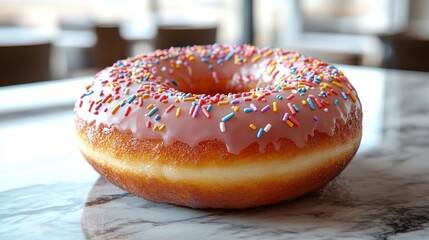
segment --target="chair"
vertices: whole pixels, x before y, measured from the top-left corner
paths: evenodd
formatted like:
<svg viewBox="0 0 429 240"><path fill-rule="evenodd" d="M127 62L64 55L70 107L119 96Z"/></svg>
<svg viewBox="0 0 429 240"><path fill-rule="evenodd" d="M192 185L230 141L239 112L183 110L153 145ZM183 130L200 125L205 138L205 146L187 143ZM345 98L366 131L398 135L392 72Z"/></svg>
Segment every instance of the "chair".
<svg viewBox="0 0 429 240"><path fill-rule="evenodd" d="M94 64L96 68L101 69L110 66L118 60L127 58L129 54L127 41L121 37L120 32L119 26L115 25L99 25L95 27L97 42L93 50Z"/></svg>
<svg viewBox="0 0 429 240"><path fill-rule="evenodd" d="M12 45L4 45L0 46L0 86L4 86L48 80L50 79L50 63L51 43L47 42L42 42L38 43L31 43Z"/></svg>
<svg viewBox="0 0 429 240"><path fill-rule="evenodd" d="M181 47L193 45L205 45L212 44L216 42L217 27L213 26L205 27L176 26L175 26L159 26L158 29L158 33L153 41L153 45L155 49L164 49L172 47Z"/></svg>
<svg viewBox="0 0 429 240"><path fill-rule="evenodd" d="M429 64L428 60L429 52L429 40L406 35L404 34L397 34L393 35L383 35L379 36L379 37L383 44L384 48L384 53L382 63L382 67L406 70L423 71L429 71Z"/></svg>

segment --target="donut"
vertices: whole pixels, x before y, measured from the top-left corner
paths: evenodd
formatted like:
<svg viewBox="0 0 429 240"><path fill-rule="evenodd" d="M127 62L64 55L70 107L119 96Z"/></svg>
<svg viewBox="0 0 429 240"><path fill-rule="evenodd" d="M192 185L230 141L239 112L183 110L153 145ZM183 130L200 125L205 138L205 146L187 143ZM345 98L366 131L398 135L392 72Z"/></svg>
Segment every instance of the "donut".
<svg viewBox="0 0 429 240"><path fill-rule="evenodd" d="M322 187L338 175L349 163L359 147L362 134L362 108L357 92L343 72L334 66L316 58L277 48L240 45L215 44L201 46L173 47L120 60L96 74L90 83L83 88L74 106L74 119L79 148L85 158L100 175L115 185L136 196L155 202L167 203L195 208L241 209L266 205L293 199Z"/></svg>

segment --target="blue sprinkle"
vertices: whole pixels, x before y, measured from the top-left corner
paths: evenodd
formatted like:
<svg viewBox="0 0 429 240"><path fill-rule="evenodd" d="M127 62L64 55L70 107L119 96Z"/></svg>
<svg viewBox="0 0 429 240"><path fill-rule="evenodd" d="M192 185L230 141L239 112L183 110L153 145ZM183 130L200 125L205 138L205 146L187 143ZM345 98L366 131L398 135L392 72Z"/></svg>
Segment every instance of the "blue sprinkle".
<svg viewBox="0 0 429 240"><path fill-rule="evenodd" d="M234 54L234 52L230 52L225 56L224 60L227 61L231 59Z"/></svg>
<svg viewBox="0 0 429 240"><path fill-rule="evenodd" d="M211 111L213 106L210 104L207 106L207 112L210 112Z"/></svg>
<svg viewBox="0 0 429 240"><path fill-rule="evenodd" d="M85 94L87 95L85 96L88 96L94 93L94 92L95 91L91 90Z"/></svg>
<svg viewBox="0 0 429 240"><path fill-rule="evenodd" d="M257 138L261 138L263 134L264 131L263 128L261 128L258 130L257 137Z"/></svg>
<svg viewBox="0 0 429 240"><path fill-rule="evenodd" d="M127 101L128 104L131 104L134 100L136 97L136 95L132 95L134 96L129 97Z"/></svg>
<svg viewBox="0 0 429 240"><path fill-rule="evenodd" d="M155 60L156 65L157 64L161 63L160 62L160 61L157 57Z"/></svg>
<svg viewBox="0 0 429 240"><path fill-rule="evenodd" d="M211 71L214 67L213 65L209 64L208 67Z"/></svg>
<svg viewBox="0 0 429 240"><path fill-rule="evenodd" d="M207 58L201 58L201 61L205 63L209 63L209 59Z"/></svg>
<svg viewBox="0 0 429 240"><path fill-rule="evenodd" d="M227 115L220 120L223 122L225 122L229 120L235 116L235 114L233 113L231 113Z"/></svg>
<svg viewBox="0 0 429 240"><path fill-rule="evenodd" d="M174 79L172 79L171 82L176 86L178 86L178 84L176 80Z"/></svg>
<svg viewBox="0 0 429 240"><path fill-rule="evenodd" d="M197 103L196 102L192 102L192 106L196 107L197 105Z"/></svg>
<svg viewBox="0 0 429 240"><path fill-rule="evenodd" d="M244 112L247 113L249 113L253 111L252 108L244 108Z"/></svg>
<svg viewBox="0 0 429 240"><path fill-rule="evenodd" d="M153 114L159 110L157 107L155 107L149 111L147 115L147 116L151 117Z"/></svg>
<svg viewBox="0 0 429 240"><path fill-rule="evenodd" d="M348 98L345 92L341 92L342 96L346 101Z"/></svg>
<svg viewBox="0 0 429 240"><path fill-rule="evenodd" d="M155 117L155 120L158 121L162 118L161 117L158 113Z"/></svg>
<svg viewBox="0 0 429 240"><path fill-rule="evenodd" d="M121 102L120 105L122 107L127 103L125 102Z"/></svg>
<svg viewBox="0 0 429 240"><path fill-rule="evenodd" d="M311 110L315 110L315 107L311 98L307 98L307 102Z"/></svg>
<svg viewBox="0 0 429 240"><path fill-rule="evenodd" d="M339 104L339 100L337 99L334 100L334 105L338 105Z"/></svg>
<svg viewBox="0 0 429 240"><path fill-rule="evenodd" d="M296 112L299 112L299 107L295 104L293 104L293 108L294 108Z"/></svg>
<svg viewBox="0 0 429 240"><path fill-rule="evenodd" d="M276 98L280 100L284 99L283 98L283 96L279 95L277 95Z"/></svg>
<svg viewBox="0 0 429 240"><path fill-rule="evenodd" d="M217 62L219 65L223 63L223 59L219 59L218 61L217 59Z"/></svg>

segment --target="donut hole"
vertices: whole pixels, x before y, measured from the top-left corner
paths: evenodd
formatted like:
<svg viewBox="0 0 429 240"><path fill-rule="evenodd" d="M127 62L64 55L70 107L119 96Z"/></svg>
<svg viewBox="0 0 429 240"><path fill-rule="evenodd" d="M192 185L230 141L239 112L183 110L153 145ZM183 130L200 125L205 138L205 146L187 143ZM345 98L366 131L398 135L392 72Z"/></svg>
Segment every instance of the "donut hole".
<svg viewBox="0 0 429 240"><path fill-rule="evenodd" d="M213 96L217 94L233 94L245 92L248 92L257 87L264 88L272 83L270 82L264 82L260 80L260 77L253 76L250 81L249 75L245 75L239 72L237 73L223 73L223 75L214 80L210 71L206 74L198 77L192 76L193 77L187 76L181 78L177 77L175 79L175 84L170 84L170 88L171 87L177 90L185 93L210 95Z"/></svg>

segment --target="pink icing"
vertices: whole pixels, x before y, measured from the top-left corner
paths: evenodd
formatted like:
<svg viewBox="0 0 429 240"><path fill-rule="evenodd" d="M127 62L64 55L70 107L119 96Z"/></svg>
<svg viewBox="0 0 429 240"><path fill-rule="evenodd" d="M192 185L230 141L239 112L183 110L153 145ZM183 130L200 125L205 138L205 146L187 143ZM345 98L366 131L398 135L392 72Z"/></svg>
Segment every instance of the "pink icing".
<svg viewBox="0 0 429 240"><path fill-rule="evenodd" d="M229 152L237 155L245 148L255 142L259 143L261 152L271 142L277 147L279 138L289 138L299 147L304 146L306 139L316 131L333 135L337 121L345 122L360 110L361 106L355 90L343 73L333 66L315 58L308 57L298 53L268 48L260 48L248 45L234 46L217 44L209 46L196 46L156 51L147 55L142 55L119 61L97 74L75 105L75 113L89 123L108 127L113 126L121 132L130 132L139 139L163 139L167 145L179 140L193 147L202 141L216 139L224 142ZM175 114L180 107L181 111L179 117ZM286 122L285 114L290 115Z"/></svg>

